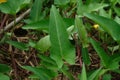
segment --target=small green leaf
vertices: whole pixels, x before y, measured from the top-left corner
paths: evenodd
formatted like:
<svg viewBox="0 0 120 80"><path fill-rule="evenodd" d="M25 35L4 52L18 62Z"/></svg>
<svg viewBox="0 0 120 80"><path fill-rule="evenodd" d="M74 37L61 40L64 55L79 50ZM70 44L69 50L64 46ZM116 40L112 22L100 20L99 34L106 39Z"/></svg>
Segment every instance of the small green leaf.
<svg viewBox="0 0 120 80"><path fill-rule="evenodd" d="M56 6L52 6L50 13L50 18L49 31L51 44L50 57L54 60L55 60L59 68L61 68L63 64L63 60L64 60L69 63L72 64L76 63L75 62L75 50L73 46L71 44L68 39L68 35L66 30L66 26L63 20L55 7Z"/></svg>
<svg viewBox="0 0 120 80"><path fill-rule="evenodd" d="M33 74L29 76L29 78L34 80L35 79L39 79L39 76L38 76L34 74Z"/></svg>
<svg viewBox="0 0 120 80"><path fill-rule="evenodd" d="M29 29L36 30L41 30L39 31L44 30L48 30L49 25L49 21L45 19L46 20L43 20L36 22L31 23L26 25L21 28L25 29Z"/></svg>
<svg viewBox="0 0 120 80"><path fill-rule="evenodd" d="M101 75L102 76L110 69L102 69L99 71L99 75L98 73L95 79L95 80L99 80Z"/></svg>
<svg viewBox="0 0 120 80"><path fill-rule="evenodd" d="M28 43L30 47L31 47L35 48L36 44L36 42L30 39Z"/></svg>
<svg viewBox="0 0 120 80"><path fill-rule="evenodd" d="M108 6L107 4L100 3L102 4L98 3L91 3L87 5L86 4L82 5L84 4L80 4L80 2L78 2L77 10L77 14L80 16L82 16L86 13L91 13L93 11L98 11L98 10Z"/></svg>
<svg viewBox="0 0 120 80"><path fill-rule="evenodd" d="M22 66L22 68L28 70L32 72L37 76L41 79L39 80L52 80L52 77L53 79L56 75L57 77L57 73L51 70L49 70L45 68L41 67L39 68L28 66Z"/></svg>
<svg viewBox="0 0 120 80"><path fill-rule="evenodd" d="M11 79L7 76L1 73L0 74L0 80L9 80Z"/></svg>
<svg viewBox="0 0 120 80"><path fill-rule="evenodd" d="M9 0L5 3L0 4L0 9L3 13L10 14L14 15L27 5L29 4L31 0L16 0L18 1L14 0Z"/></svg>
<svg viewBox="0 0 120 80"><path fill-rule="evenodd" d="M0 73L4 73L10 71L10 67L8 65L4 64L0 64Z"/></svg>
<svg viewBox="0 0 120 80"><path fill-rule="evenodd" d="M112 54L114 55L110 56L110 60L108 61L112 63L109 63L109 68L110 69L112 70L119 69L120 56L120 54L119 53L115 53L117 54Z"/></svg>
<svg viewBox="0 0 120 80"><path fill-rule="evenodd" d="M42 6L44 0L35 0L35 1L32 7L30 14L30 20L34 22L39 21L40 21L41 16Z"/></svg>
<svg viewBox="0 0 120 80"><path fill-rule="evenodd" d="M100 47L99 43L98 43L94 40L91 38L90 37L90 41L93 47L99 56L102 61L102 62L105 67L108 67L109 62L110 58L104 50Z"/></svg>
<svg viewBox="0 0 120 80"><path fill-rule="evenodd" d="M49 37L49 35L48 35L44 37L39 40L36 45L35 48L39 50L43 53L49 49L51 45Z"/></svg>
<svg viewBox="0 0 120 80"><path fill-rule="evenodd" d="M58 69L58 67L55 61L49 57L43 55L39 55L39 56L41 60L41 64L48 69L55 71L59 70Z"/></svg>
<svg viewBox="0 0 120 80"><path fill-rule="evenodd" d="M120 34L120 25L114 21L114 20L103 17L98 15L92 14L85 14L85 16L91 19L100 25L101 25L102 28L111 35L114 40L120 42L120 35L117 34ZM106 23L107 23L107 24L106 25Z"/></svg>
<svg viewBox="0 0 120 80"><path fill-rule="evenodd" d="M90 61L88 50L87 48L82 48L82 54L83 62L88 65L90 65L91 62Z"/></svg>
<svg viewBox="0 0 120 80"><path fill-rule="evenodd" d="M96 70L88 77L88 80L94 80L95 78L99 73L102 68L100 68Z"/></svg>
<svg viewBox="0 0 120 80"><path fill-rule="evenodd" d="M101 9L99 11L99 15L107 18L111 18L111 16L105 11L107 10Z"/></svg>
<svg viewBox="0 0 120 80"><path fill-rule="evenodd" d="M70 72L68 67L65 65L64 65L61 70L63 74L67 76L69 79L70 80L75 80L73 76Z"/></svg>
<svg viewBox="0 0 120 80"><path fill-rule="evenodd" d="M114 7L114 11L116 12L119 17L120 15L120 8L118 7Z"/></svg>
<svg viewBox="0 0 120 80"><path fill-rule="evenodd" d="M28 44L22 43L23 42L11 41L7 41L5 42L21 50L28 50Z"/></svg>
<svg viewBox="0 0 120 80"><path fill-rule="evenodd" d="M88 42L87 32L84 25L83 24L81 18L80 20L78 16L76 16L75 21L75 25L78 30L78 32L79 38L81 42L83 47L86 48L84 47L88 47L88 44L89 40Z"/></svg>
<svg viewBox="0 0 120 80"><path fill-rule="evenodd" d="M79 80L87 80L87 76L85 67L84 63L83 63L81 75L80 74Z"/></svg>
<svg viewBox="0 0 120 80"><path fill-rule="evenodd" d="M103 78L102 80L111 80L112 78L113 77L109 74L105 74L104 73Z"/></svg>
<svg viewBox="0 0 120 80"><path fill-rule="evenodd" d="M69 0L54 0L54 4L61 5L65 5L71 1Z"/></svg>
<svg viewBox="0 0 120 80"><path fill-rule="evenodd" d="M43 19L45 20L41 20L39 21L33 22L22 27L24 29L29 29L42 31L40 30L48 30L49 26L49 20L47 19ZM69 27L74 24L74 19L70 18L65 18L63 19L67 27Z"/></svg>
<svg viewBox="0 0 120 80"><path fill-rule="evenodd" d="M120 19L117 15L114 20L120 25Z"/></svg>

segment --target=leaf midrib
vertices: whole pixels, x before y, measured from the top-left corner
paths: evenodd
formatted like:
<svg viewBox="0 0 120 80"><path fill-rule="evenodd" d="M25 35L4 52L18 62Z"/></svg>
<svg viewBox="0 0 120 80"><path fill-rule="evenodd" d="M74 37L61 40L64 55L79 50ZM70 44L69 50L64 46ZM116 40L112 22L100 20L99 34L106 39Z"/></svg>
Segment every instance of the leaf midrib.
<svg viewBox="0 0 120 80"><path fill-rule="evenodd" d="M57 22L57 18L58 17L54 16L55 20L55 27L57 28L55 28L57 32L56 34L57 34L58 43L60 46L60 53L62 57L62 52L63 54L62 49L60 38L59 35L59 31L57 25L58 27ZM55 11L53 14L55 15Z"/></svg>

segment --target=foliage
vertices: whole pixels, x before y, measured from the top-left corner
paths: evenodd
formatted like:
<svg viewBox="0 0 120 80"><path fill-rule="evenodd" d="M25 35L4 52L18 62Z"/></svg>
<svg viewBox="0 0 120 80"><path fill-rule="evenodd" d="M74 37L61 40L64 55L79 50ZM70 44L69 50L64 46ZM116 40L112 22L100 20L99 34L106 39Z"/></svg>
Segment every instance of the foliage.
<svg viewBox="0 0 120 80"><path fill-rule="evenodd" d="M51 49L50 54L51 52L51 58L55 60L59 68L61 68L63 64L63 61L61 60L64 60L71 64L74 64L75 62L75 54L74 50L75 51L71 44L70 43L68 39L67 30L66 32L66 27L62 19L58 13L55 7L56 6L52 6L50 17L49 31L51 44ZM63 35L65 36L62 36Z"/></svg>
<svg viewBox="0 0 120 80"><path fill-rule="evenodd" d="M5 13L14 15L18 12L28 4L30 3L30 0L17 0L19 1L13 0L8 0L7 2L0 4L0 10Z"/></svg>
<svg viewBox="0 0 120 80"><path fill-rule="evenodd" d="M0 80L4 80L2 79L6 80L10 80L10 79L7 75L3 74L6 73L10 71L10 67L9 66L4 64L0 64Z"/></svg>
<svg viewBox="0 0 120 80"><path fill-rule="evenodd" d="M111 80L112 78L110 72L114 72L119 73L120 51L120 16L120 11L118 5L120 5L120 0L32 0L16 0L18 1L12 0L8 0L7 2L5 1L1 1L0 4L0 11L3 13L7 14L11 14L13 17L19 13L17 12L22 12L23 8L25 9L25 10L29 8L31 9L30 13L26 19L21 21L25 22L24 23L22 27L22 29L28 30L29 34L35 35L37 37L35 40L31 38L26 43L22 42L19 42L11 38L14 38L13 31L15 27L16 29L16 23L14 24L14 28L10 31L11 35L7 35L5 34L2 38L0 42L0 45L6 44L6 43L10 45L16 49L16 48L22 51L30 52L31 48L36 50L37 52L37 56L40 61L40 63L36 66L31 66L25 65L20 67L22 68L31 71L33 74L28 77L34 80L38 79L39 80L51 80L58 76L62 74L68 78L70 80L75 80L72 73L70 71L70 67L75 66L78 62L81 68L82 66L81 74L80 72L78 76L77 74L77 79L82 80L99 80L99 78L103 79L104 80ZM0 64L0 80L10 80L10 77L7 75L11 69L8 65L2 64ZM89 68L92 64L90 56L91 58L94 52L96 54L100 57L100 63L98 68L93 70ZM71 42L73 41L74 43ZM104 46L105 43L105 48ZM82 62L79 61L81 60Z"/></svg>

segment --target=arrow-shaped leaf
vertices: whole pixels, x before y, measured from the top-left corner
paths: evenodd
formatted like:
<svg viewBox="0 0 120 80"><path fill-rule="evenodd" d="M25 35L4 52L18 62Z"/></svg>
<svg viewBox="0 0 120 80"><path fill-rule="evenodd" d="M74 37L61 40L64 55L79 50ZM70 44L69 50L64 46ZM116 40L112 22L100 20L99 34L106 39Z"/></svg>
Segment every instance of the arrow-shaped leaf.
<svg viewBox="0 0 120 80"><path fill-rule="evenodd" d="M75 60L75 51L73 47L70 43L68 39L68 35L66 29L66 25L65 25L63 20L55 7L56 6L52 6L50 13L50 18L49 31L51 44L51 48L50 53L52 55L50 55L53 60L55 60L59 68L61 68L63 64L63 60L64 60L71 64L74 64Z"/></svg>

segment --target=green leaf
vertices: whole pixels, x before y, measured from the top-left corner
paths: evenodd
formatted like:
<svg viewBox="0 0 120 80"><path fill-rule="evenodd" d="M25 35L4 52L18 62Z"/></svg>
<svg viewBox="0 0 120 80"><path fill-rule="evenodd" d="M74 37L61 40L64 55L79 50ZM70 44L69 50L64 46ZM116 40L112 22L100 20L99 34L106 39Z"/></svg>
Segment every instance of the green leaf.
<svg viewBox="0 0 120 80"><path fill-rule="evenodd" d="M29 29L36 30L41 30L39 31L44 30L48 30L49 24L49 20L45 20L47 19L43 20L31 23L26 25L21 28L25 29Z"/></svg>
<svg viewBox="0 0 120 80"><path fill-rule="evenodd" d="M34 22L39 21L41 17L42 5L44 0L35 0L35 1L31 10L30 15L30 20L32 20Z"/></svg>
<svg viewBox="0 0 120 80"><path fill-rule="evenodd" d="M39 50L43 53L47 51L49 49L51 45L49 37L49 35L48 35L44 37L39 40L36 45L35 48Z"/></svg>
<svg viewBox="0 0 120 80"><path fill-rule="evenodd" d="M92 14L85 14L85 16L91 19L100 25L101 25L102 28L111 35L114 40L120 42L120 35L117 34L120 34L120 25L116 22L114 20L103 17L98 15ZM106 25L106 23L107 23L107 24Z"/></svg>
<svg viewBox="0 0 120 80"><path fill-rule="evenodd" d="M54 4L61 5L65 5L71 1L69 0L54 0Z"/></svg>
<svg viewBox="0 0 120 80"><path fill-rule="evenodd" d="M74 18L63 18L63 22L64 21L67 28L73 25L74 25Z"/></svg>
<svg viewBox="0 0 120 80"><path fill-rule="evenodd" d="M83 62L88 65L90 65L91 62L90 61L88 50L87 48L82 48L82 54Z"/></svg>
<svg viewBox="0 0 120 80"><path fill-rule="evenodd" d="M29 78L34 80L35 79L39 79L39 77L37 75L33 74L28 77Z"/></svg>
<svg viewBox="0 0 120 80"><path fill-rule="evenodd" d="M119 17L120 15L120 8L119 7L115 7L114 5L114 10Z"/></svg>
<svg viewBox="0 0 120 80"><path fill-rule="evenodd" d="M99 2L103 2L100 0L86 0L86 2L87 4Z"/></svg>
<svg viewBox="0 0 120 80"><path fill-rule="evenodd" d="M105 67L108 67L109 62L110 58L104 50L100 47L99 43L98 43L94 40L91 38L90 37L90 41L93 47L99 56L102 61L102 62Z"/></svg>
<svg viewBox="0 0 120 80"><path fill-rule="evenodd" d="M120 74L120 69L116 69L114 70L112 71L119 74Z"/></svg>
<svg viewBox="0 0 120 80"><path fill-rule="evenodd" d="M120 19L117 15L114 20L120 25Z"/></svg>
<svg viewBox="0 0 120 80"><path fill-rule="evenodd" d="M0 73L0 80L10 80L10 78L9 77L5 75Z"/></svg>
<svg viewBox="0 0 120 80"><path fill-rule="evenodd" d="M84 4L83 6L83 4L81 5L79 1L78 3L77 10L77 14L80 16L82 16L86 13L91 13L93 11L98 11L98 10L108 6L107 4L100 3L102 4L98 3L91 3L88 5Z"/></svg>
<svg viewBox="0 0 120 80"><path fill-rule="evenodd" d="M118 53L116 53L111 56L112 61L119 62L120 60L120 54Z"/></svg>
<svg viewBox="0 0 120 80"><path fill-rule="evenodd" d="M33 22L22 27L24 29L28 29L37 30L41 30L39 31L44 30L48 30L49 26L49 20L48 19L44 19L39 21ZM74 19L70 18L65 18L63 19L67 27L69 27L74 24Z"/></svg>
<svg viewBox="0 0 120 80"><path fill-rule="evenodd" d="M28 50L28 44L23 43L21 42L13 41L9 40L11 41L7 41L5 42L21 50Z"/></svg>
<svg viewBox="0 0 120 80"><path fill-rule="evenodd" d="M61 70L63 74L67 76L69 79L70 80L75 80L73 76L70 72L68 67L65 65L64 65Z"/></svg>
<svg viewBox="0 0 120 80"><path fill-rule="evenodd" d="M70 3L76 3L78 1L76 0L70 0Z"/></svg>
<svg viewBox="0 0 120 80"><path fill-rule="evenodd" d="M89 46L88 44L89 40L88 42L87 32L84 25L83 24L81 18L80 20L78 16L76 16L75 21L75 25L78 30L78 32L79 38L82 44L82 45L84 48Z"/></svg>
<svg viewBox="0 0 120 80"><path fill-rule="evenodd" d="M107 18L111 18L111 16L105 11L107 10L101 9L99 11L99 15Z"/></svg>
<svg viewBox="0 0 120 80"><path fill-rule="evenodd" d="M59 70L58 69L58 67L55 61L49 57L43 55L39 55L39 58L40 56L42 66L47 67L45 68L55 71Z"/></svg>
<svg viewBox="0 0 120 80"><path fill-rule="evenodd" d="M18 1L14 0L8 0L7 2L0 4L0 9L3 13L10 14L14 15L27 5L29 4L31 0L16 0Z"/></svg>
<svg viewBox="0 0 120 80"><path fill-rule="evenodd" d="M8 65L4 64L0 64L0 73L4 73L10 71L10 67Z"/></svg>
<svg viewBox="0 0 120 80"><path fill-rule="evenodd" d="M103 79L101 80L111 80L112 78L113 77L109 74L105 74L104 76L103 74Z"/></svg>
<svg viewBox="0 0 120 80"><path fill-rule="evenodd" d="M120 45L119 47L119 45L114 45L116 46L108 46L108 49L113 53L118 50L119 50Z"/></svg>
<svg viewBox="0 0 120 80"><path fill-rule="evenodd" d="M96 77L94 80L99 80L100 76L104 75L109 69L102 69L99 71L99 75L98 73Z"/></svg>
<svg viewBox="0 0 120 80"><path fill-rule="evenodd" d="M80 74L79 80L87 80L87 76L85 67L84 63L83 63L81 75Z"/></svg>
<svg viewBox="0 0 120 80"><path fill-rule="evenodd" d="M112 63L109 63L109 68L110 69L112 70L119 69L120 56L120 54L119 53L115 53L117 54L112 54L114 55L110 56L110 60L108 61Z"/></svg>
<svg viewBox="0 0 120 80"><path fill-rule="evenodd" d="M73 64L75 63L75 49L73 47L70 43L68 39L68 35L67 33L65 24L59 13L57 11L55 7L56 6L52 6L50 13L50 21L49 30L51 45L50 55L53 60L55 60L59 68L61 68L63 64L63 60L67 61L68 63Z"/></svg>
<svg viewBox="0 0 120 80"><path fill-rule="evenodd" d="M28 43L29 46L35 48L36 44L36 42L30 39Z"/></svg>
<svg viewBox="0 0 120 80"><path fill-rule="evenodd" d="M99 73L102 68L100 68L96 70L88 77L88 80L94 80L95 78Z"/></svg>
<svg viewBox="0 0 120 80"><path fill-rule="evenodd" d="M119 0L110 0L112 8L113 7L117 4L118 1L119 3Z"/></svg>
<svg viewBox="0 0 120 80"><path fill-rule="evenodd" d="M52 77L53 79L56 75L57 77L57 73L51 70L49 70L45 68L42 67L38 68L29 66L23 66L21 67L32 72L37 76L41 79L39 80L52 80Z"/></svg>

